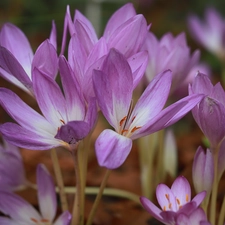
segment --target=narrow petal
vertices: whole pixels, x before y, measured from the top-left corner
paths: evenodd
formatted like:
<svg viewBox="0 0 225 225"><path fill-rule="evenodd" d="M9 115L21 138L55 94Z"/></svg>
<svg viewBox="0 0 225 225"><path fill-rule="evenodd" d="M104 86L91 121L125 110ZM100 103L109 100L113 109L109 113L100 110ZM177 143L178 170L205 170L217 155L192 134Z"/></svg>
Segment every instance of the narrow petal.
<svg viewBox="0 0 225 225"><path fill-rule="evenodd" d="M70 144L75 144L82 139L87 136L90 131L91 128L90 128L89 124L83 121L71 121L60 127L55 137L56 138L62 140L67 143Z"/></svg>
<svg viewBox="0 0 225 225"><path fill-rule="evenodd" d="M109 169L115 169L119 167L123 164L130 152L132 147L132 140L121 135L111 130L107 129L100 134L95 143L95 146L96 154L99 165L105 167Z"/></svg>
<svg viewBox="0 0 225 225"><path fill-rule="evenodd" d="M49 38L50 43L54 46L55 49L57 49L57 35L56 26L54 21L52 21L52 27L51 32Z"/></svg>
<svg viewBox="0 0 225 225"><path fill-rule="evenodd" d="M4 88L0 88L0 103L1 105L12 118L18 123L26 129L31 131L31 133L36 133L41 136L44 135L48 136L55 133L55 131L52 127L50 123L42 116L35 111L21 100L16 94L9 90Z"/></svg>
<svg viewBox="0 0 225 225"><path fill-rule="evenodd" d="M56 129L61 126L63 122L62 121L66 122L67 121L66 108L65 98L64 97L61 90L55 80L45 74L39 70L40 69L35 68L32 75L33 77L33 82L35 95L39 106L43 114L46 118L52 125Z"/></svg>
<svg viewBox="0 0 225 225"><path fill-rule="evenodd" d="M46 150L62 145L62 143L53 136L47 135L43 130L43 136L39 134L26 129L14 123L5 123L0 126L0 130L5 140L14 145L23 148L34 150Z"/></svg>
<svg viewBox="0 0 225 225"><path fill-rule="evenodd" d="M199 193L192 199L192 202L195 202L197 208L200 204L201 204L204 199L206 195L206 191L203 191Z"/></svg>
<svg viewBox="0 0 225 225"><path fill-rule="evenodd" d="M56 199L55 186L52 178L47 169L43 164L39 164L37 168L37 179L38 191L38 195L39 209L43 218L48 220L51 222L53 221L56 214L56 210L57 204Z"/></svg>
<svg viewBox="0 0 225 225"><path fill-rule="evenodd" d="M32 71L35 67L37 68L44 73L55 79L56 76L58 71L58 58L57 53L55 47L51 44L49 40L46 40L39 46L35 53L32 63Z"/></svg>
<svg viewBox="0 0 225 225"><path fill-rule="evenodd" d="M32 223L32 219L38 220L38 222L41 218L37 211L27 202L20 197L15 194L7 192L0 191L0 200L1 198L0 205L0 211L7 215L8 215L14 220L19 222L20 223L28 224Z"/></svg>
<svg viewBox="0 0 225 225"><path fill-rule="evenodd" d="M70 213L67 211L64 212L64 213L60 215L58 219L57 219L55 223L54 221L54 225L69 225L69 223L72 217Z"/></svg>
<svg viewBox="0 0 225 225"><path fill-rule="evenodd" d="M161 214L162 210L161 210L153 204L150 200L145 197L140 197L140 200L142 205L145 209L147 211L154 217L158 220L162 222L162 223L166 223L165 222L160 214Z"/></svg>

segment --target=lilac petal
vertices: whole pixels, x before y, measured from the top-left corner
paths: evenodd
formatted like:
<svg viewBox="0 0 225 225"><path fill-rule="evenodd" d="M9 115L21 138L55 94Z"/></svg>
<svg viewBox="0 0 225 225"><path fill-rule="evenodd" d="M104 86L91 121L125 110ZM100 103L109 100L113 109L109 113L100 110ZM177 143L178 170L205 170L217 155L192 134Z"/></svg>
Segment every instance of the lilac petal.
<svg viewBox="0 0 225 225"><path fill-rule="evenodd" d="M7 192L0 191L0 200L1 198L0 205L0 211L7 215L8 215L14 220L20 222L18 223L30 224L32 221L32 219L38 220L38 222L41 218L39 214L32 205L31 205L23 199L15 194Z"/></svg>
<svg viewBox="0 0 225 225"><path fill-rule="evenodd" d="M214 162L212 154L210 150L208 149L206 150L206 154L205 152L201 146L197 149L195 156L192 168L192 172L193 182L196 192L199 192L205 190L208 192L206 193L210 193L212 186L214 178Z"/></svg>
<svg viewBox="0 0 225 225"><path fill-rule="evenodd" d="M93 71L93 83L96 96L101 110L104 115L110 124L117 130L119 130L119 122L127 115L130 105L132 96L133 88L133 80L131 71L129 65L124 57L118 52L114 49L111 49L102 67L103 72L99 71Z"/></svg>
<svg viewBox="0 0 225 225"><path fill-rule="evenodd" d="M50 43L54 46L55 49L57 49L57 35L56 26L54 21L52 21L52 27L49 39Z"/></svg>
<svg viewBox="0 0 225 225"><path fill-rule="evenodd" d="M172 191L176 199L179 199L181 205L185 205L186 203L190 202L191 198L191 190L190 185L188 181L185 177L181 176L179 176L173 183L171 187L171 191Z"/></svg>
<svg viewBox="0 0 225 225"><path fill-rule="evenodd" d="M157 200L159 204L163 210L164 211L177 211L177 205L176 200L174 194L169 187L164 184L160 184L157 186L156 193Z"/></svg>
<svg viewBox="0 0 225 225"><path fill-rule="evenodd" d="M199 107L199 117L200 127L205 135L209 140L212 146L212 147L216 147L224 137L225 135L225 119L224 121L225 115L225 107L219 102L209 97L206 97L200 102Z"/></svg>
<svg viewBox="0 0 225 225"><path fill-rule="evenodd" d="M39 209L43 218L48 220L52 222L53 221L56 214L56 210L57 204L56 199L55 186L52 178L47 169L43 164L39 164L37 168L37 177L38 195Z"/></svg>
<svg viewBox="0 0 225 225"><path fill-rule="evenodd" d="M18 61L24 69L28 75L30 78L31 76L31 64L33 57L33 52L29 42L27 38L24 34L19 28L14 25L10 23L6 23L2 28L0 34L0 45L5 48L9 50L12 54ZM12 73L14 76L18 76L16 74Z"/></svg>
<svg viewBox="0 0 225 225"><path fill-rule="evenodd" d="M143 94L142 94L135 107L130 118L132 119L134 116L133 124L137 124L137 126L142 126L149 122L150 121L157 115L158 115L164 106L168 97L170 89L170 87L172 79L172 74L170 70L165 71L159 74L151 81L146 89Z"/></svg>
<svg viewBox="0 0 225 225"><path fill-rule="evenodd" d="M206 195L206 191L203 191L199 193L192 199L192 202L195 202L197 208L200 204L201 204L204 199Z"/></svg>
<svg viewBox="0 0 225 225"><path fill-rule="evenodd" d="M41 136L45 135L48 136L50 134L55 132L50 123L42 116L35 111L21 100L16 94L9 90L4 88L0 88L0 104L13 119L26 129L31 131L31 133L36 133Z"/></svg>
<svg viewBox="0 0 225 225"><path fill-rule="evenodd" d="M106 25L103 36L108 40L113 33L114 33L117 28L125 22L132 17L136 15L136 12L134 8L132 3L128 3L126 4L120 8L111 16Z"/></svg>
<svg viewBox="0 0 225 225"><path fill-rule="evenodd" d="M207 218L205 213L203 209L202 208L198 208L189 216L190 224L199 224L201 220L202 221L207 221Z"/></svg>
<svg viewBox="0 0 225 225"><path fill-rule="evenodd" d="M183 205L182 206L177 213L180 213L178 214L182 213L186 215L191 215L189 214L193 213L194 209L195 211L197 207L196 202L192 201L190 202L189 202Z"/></svg>
<svg viewBox="0 0 225 225"><path fill-rule="evenodd" d="M82 139L87 136L90 131L90 127L89 124L83 121L71 121L66 124L61 126L58 131L55 137L56 138L64 141L65 142L69 144L75 144Z"/></svg>
<svg viewBox="0 0 225 225"><path fill-rule="evenodd" d="M65 211L65 212L61 214L53 225L69 225L69 223L72 217L70 213L67 211Z"/></svg>
<svg viewBox="0 0 225 225"><path fill-rule="evenodd" d="M62 84L65 97L67 105L67 110L68 120L82 120L84 119L85 109L85 104L83 96L78 82L75 76L73 76L73 71L72 71L70 66L66 60L64 56L60 56L59 61L59 67Z"/></svg>
<svg viewBox="0 0 225 225"><path fill-rule="evenodd" d="M55 128L56 129L62 125L62 123L67 121L67 118L65 106L65 99L63 95L61 90L55 80L45 74L39 70L40 69L35 68L32 75L33 77L34 92L35 92L36 99L41 110L43 114L46 118Z"/></svg>
<svg viewBox="0 0 225 225"><path fill-rule="evenodd" d="M44 73L55 79L56 76L58 71L58 58L55 47L51 44L49 40L46 40L39 46L35 53L32 63L32 69L33 71L35 67L37 68Z"/></svg>
<svg viewBox="0 0 225 225"><path fill-rule="evenodd" d="M28 90L32 92L32 86L31 77L29 77L29 76L31 72L27 73L25 71L21 64L19 62L12 53L5 48L1 46L0 47L0 67L10 74L11 74L17 78Z"/></svg>
<svg viewBox="0 0 225 225"><path fill-rule="evenodd" d="M5 217L0 217L0 224L3 225L18 225L18 221L13 221L12 219Z"/></svg>
<svg viewBox="0 0 225 225"><path fill-rule="evenodd" d="M128 20L117 29L115 31L109 40L108 39L109 48L113 48L117 49L128 58L129 57L139 51L143 44L146 38L147 32L147 24L145 18L141 15L136 15Z"/></svg>
<svg viewBox="0 0 225 225"><path fill-rule="evenodd" d="M192 87L193 93L197 94L197 93L201 94L210 95L213 90L213 86L208 76L205 75L199 72L198 73L193 82Z"/></svg>
<svg viewBox="0 0 225 225"><path fill-rule="evenodd" d="M215 99L220 102L225 106L225 93L223 88L221 84L219 83L217 83L214 87L212 93L210 97L214 98Z"/></svg>
<svg viewBox="0 0 225 225"><path fill-rule="evenodd" d="M163 129L173 124L183 117L185 115L201 100L203 96L198 94L196 95L191 95L186 97L171 105L163 110L157 115L147 124L138 130L137 134L132 135L132 139L133 139L153 133L161 129Z"/></svg>
<svg viewBox="0 0 225 225"><path fill-rule="evenodd" d="M132 140L113 131L108 129L106 129L100 134L95 143L95 146L96 154L99 165L105 167L109 169L115 169L119 167L123 164L130 152L132 147Z"/></svg>
<svg viewBox="0 0 225 225"><path fill-rule="evenodd" d="M10 143L19 147L28 149L37 150L46 150L62 145L62 143L53 137L49 136L42 136L39 134L13 123L5 123L0 126L0 130L2 134L6 141L10 142ZM45 133L43 130L43 135L45 135Z"/></svg>
<svg viewBox="0 0 225 225"><path fill-rule="evenodd" d="M133 76L133 89L135 89L137 85L138 85L146 70L146 69L148 62L148 55L147 51L142 51L144 52L139 52L136 54L127 59L128 62L131 68Z"/></svg>
<svg viewBox="0 0 225 225"><path fill-rule="evenodd" d="M174 224L176 216L177 216L177 213L173 211L162 211L160 214L163 218L165 224L171 225L169 224Z"/></svg>
<svg viewBox="0 0 225 225"><path fill-rule="evenodd" d="M161 210L153 204L150 200L145 197L140 197L140 200L142 205L145 209L147 211L154 217L158 220L162 222L163 223L165 222L163 218L160 214L161 214L162 210Z"/></svg>

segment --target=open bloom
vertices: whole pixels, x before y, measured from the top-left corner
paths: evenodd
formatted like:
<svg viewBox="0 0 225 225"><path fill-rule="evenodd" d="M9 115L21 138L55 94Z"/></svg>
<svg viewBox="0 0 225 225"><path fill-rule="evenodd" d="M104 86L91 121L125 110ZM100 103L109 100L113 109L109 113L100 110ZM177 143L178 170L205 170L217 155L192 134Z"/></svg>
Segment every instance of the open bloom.
<svg viewBox="0 0 225 225"><path fill-rule="evenodd" d="M169 126L177 121L182 117L200 101L202 97L201 95L194 95L184 98L163 110L166 101L169 94L172 76L170 71L166 71L156 76L148 86L138 101L135 107L132 106L133 80L132 73L129 65L123 55L114 49L111 49L104 62L102 70L93 70L93 82L97 100L100 108L103 114L115 131L108 129L104 130L97 139L95 145L98 162L102 166L112 169L119 167L126 159L132 147L132 140L155 132Z"/></svg>
<svg viewBox="0 0 225 225"><path fill-rule="evenodd" d="M161 208L161 209L154 205L150 200L145 197L141 197L140 200L144 208L154 217L161 222L167 225L171 225L175 224L176 219L179 215L184 214L182 215L188 216L196 210L203 200L205 198L206 192L204 191L198 194L191 200L191 190L190 185L186 178L180 175L174 182L170 188L164 184L158 184L156 191L156 197Z"/></svg>
<svg viewBox="0 0 225 225"><path fill-rule="evenodd" d="M4 145L0 145L0 190L4 190L13 191L20 187L21 186L26 184L26 181L24 168L22 158L18 148L15 146L10 144L5 141L4 140Z"/></svg>
<svg viewBox="0 0 225 225"><path fill-rule="evenodd" d="M11 218L0 216L0 224L9 225L24 225L22 224L31 225L38 225L36 224L45 225L68 225L70 221L71 217L70 213L67 211L60 215L58 219L54 222L53 222L56 215L57 205L56 197L55 188L52 177L44 166L40 164L37 168L37 177L38 195L39 207L40 213L31 205L22 198L12 193L0 191L0 211Z"/></svg>
<svg viewBox="0 0 225 225"><path fill-rule="evenodd" d="M224 40L225 28L225 20L216 10L212 8L208 8L205 13L205 20L204 22L200 20L197 16L193 15L189 16L188 21L188 22L190 33L198 42L211 52L218 56L220 58L224 59L225 55L225 44Z"/></svg>
<svg viewBox="0 0 225 225"><path fill-rule="evenodd" d="M214 87L209 78L209 77L199 72L195 78L192 85L190 86L189 91L191 95L194 93L204 94L206 96L193 108L192 113L195 120L205 135L209 140L212 148L214 148L221 142L225 135L225 93L220 83L217 83Z"/></svg>
<svg viewBox="0 0 225 225"><path fill-rule="evenodd" d="M87 106L79 89L79 86L72 74L71 70L64 57L60 57L59 64L62 84L63 86L64 95L54 79L35 68L32 74L34 92L38 105L42 112L43 116L38 113L26 104L14 93L7 89L3 88L0 89L0 104L18 124L12 123L6 123L0 126L0 130L6 140L15 145L25 148L37 150L44 150L61 145L67 147L76 143L87 135L94 125L97 117L97 113L96 104L94 99L90 99Z"/></svg>
<svg viewBox="0 0 225 225"><path fill-rule="evenodd" d="M3 26L0 32L0 75L5 79L19 87L24 90L33 95L32 70L35 66L49 75L53 75L54 79L58 71L57 62L58 58L56 52L56 30L54 22L53 25L52 30L49 38L40 45L34 55L30 44L25 35L19 28L12 24L6 22Z"/></svg>

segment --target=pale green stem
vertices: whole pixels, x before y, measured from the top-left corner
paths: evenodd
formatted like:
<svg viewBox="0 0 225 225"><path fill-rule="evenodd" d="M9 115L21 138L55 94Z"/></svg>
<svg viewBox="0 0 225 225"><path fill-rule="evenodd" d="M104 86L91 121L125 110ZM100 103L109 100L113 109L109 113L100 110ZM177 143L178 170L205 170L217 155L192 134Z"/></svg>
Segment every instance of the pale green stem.
<svg viewBox="0 0 225 225"><path fill-rule="evenodd" d="M211 199L210 212L210 221L212 225L215 225L216 219L216 204L217 200L218 184L218 153L219 147L217 147L214 152L214 150L211 151L215 154L213 154L214 160L214 179L213 183Z"/></svg>
<svg viewBox="0 0 225 225"><path fill-rule="evenodd" d="M224 195L222 206L220 212L218 221L218 225L223 225L224 224L225 216L225 197Z"/></svg>
<svg viewBox="0 0 225 225"><path fill-rule="evenodd" d="M208 206L210 198L211 191L209 194L208 192L204 200L201 205L203 210L204 210L205 214L208 215Z"/></svg>
<svg viewBox="0 0 225 225"><path fill-rule="evenodd" d="M81 185L80 169L79 166L78 147L79 143L74 147L76 148L72 149L72 154L74 162L75 173L76 181L76 194L75 196L73 208L71 225L81 225L81 224L83 220L84 212L82 211L83 207L82 204L83 204L81 195L84 195Z"/></svg>
<svg viewBox="0 0 225 225"><path fill-rule="evenodd" d="M87 225L91 225L96 212L101 198L105 187L109 176L111 171L112 170L107 169L107 170L101 184L98 194L96 197L95 201L92 207L91 211L89 215L88 220L86 224Z"/></svg>
<svg viewBox="0 0 225 225"><path fill-rule="evenodd" d="M54 171L58 188L59 188L59 192L61 204L62 210L63 212L68 210L68 205L66 197L66 194L64 190L64 185L61 171L58 158L57 155L56 149L54 148L50 150L51 154L51 157L53 164Z"/></svg>

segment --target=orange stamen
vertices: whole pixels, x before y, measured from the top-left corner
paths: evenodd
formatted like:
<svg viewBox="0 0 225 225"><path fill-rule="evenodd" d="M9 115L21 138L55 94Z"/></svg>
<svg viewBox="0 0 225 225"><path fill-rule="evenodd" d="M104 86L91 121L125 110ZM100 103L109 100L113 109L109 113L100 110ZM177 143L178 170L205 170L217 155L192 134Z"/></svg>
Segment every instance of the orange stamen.
<svg viewBox="0 0 225 225"><path fill-rule="evenodd" d="M165 194L166 199L169 201L169 194Z"/></svg>
<svg viewBox="0 0 225 225"><path fill-rule="evenodd" d="M169 209L172 209L172 203L169 203L169 207L168 205Z"/></svg>
<svg viewBox="0 0 225 225"><path fill-rule="evenodd" d="M60 122L64 124L65 124L65 121L61 119L60 118Z"/></svg>
<svg viewBox="0 0 225 225"><path fill-rule="evenodd" d="M124 118L120 120L120 126L122 126L124 122L127 118L127 116L124 117Z"/></svg>
<svg viewBox="0 0 225 225"><path fill-rule="evenodd" d="M180 201L177 197L176 200L178 204L179 205L180 205Z"/></svg>
<svg viewBox="0 0 225 225"><path fill-rule="evenodd" d="M136 117L137 116L134 116L131 121L132 123Z"/></svg>
<svg viewBox="0 0 225 225"><path fill-rule="evenodd" d="M37 222L39 221L34 218L30 218L31 220L32 221L36 223L39 223Z"/></svg>
<svg viewBox="0 0 225 225"><path fill-rule="evenodd" d="M46 223L50 221L47 219L41 219L41 223L42 222Z"/></svg>
<svg viewBox="0 0 225 225"><path fill-rule="evenodd" d="M123 136L124 132L125 132L129 131L127 129L123 129L121 133Z"/></svg>
<svg viewBox="0 0 225 225"><path fill-rule="evenodd" d="M164 206L163 209L163 211L166 211L166 206Z"/></svg>
<svg viewBox="0 0 225 225"><path fill-rule="evenodd" d="M142 127L136 127L136 126L131 130L131 134L132 133L141 128Z"/></svg>
<svg viewBox="0 0 225 225"><path fill-rule="evenodd" d="M189 200L189 196L190 195L186 194L186 202L190 201Z"/></svg>

